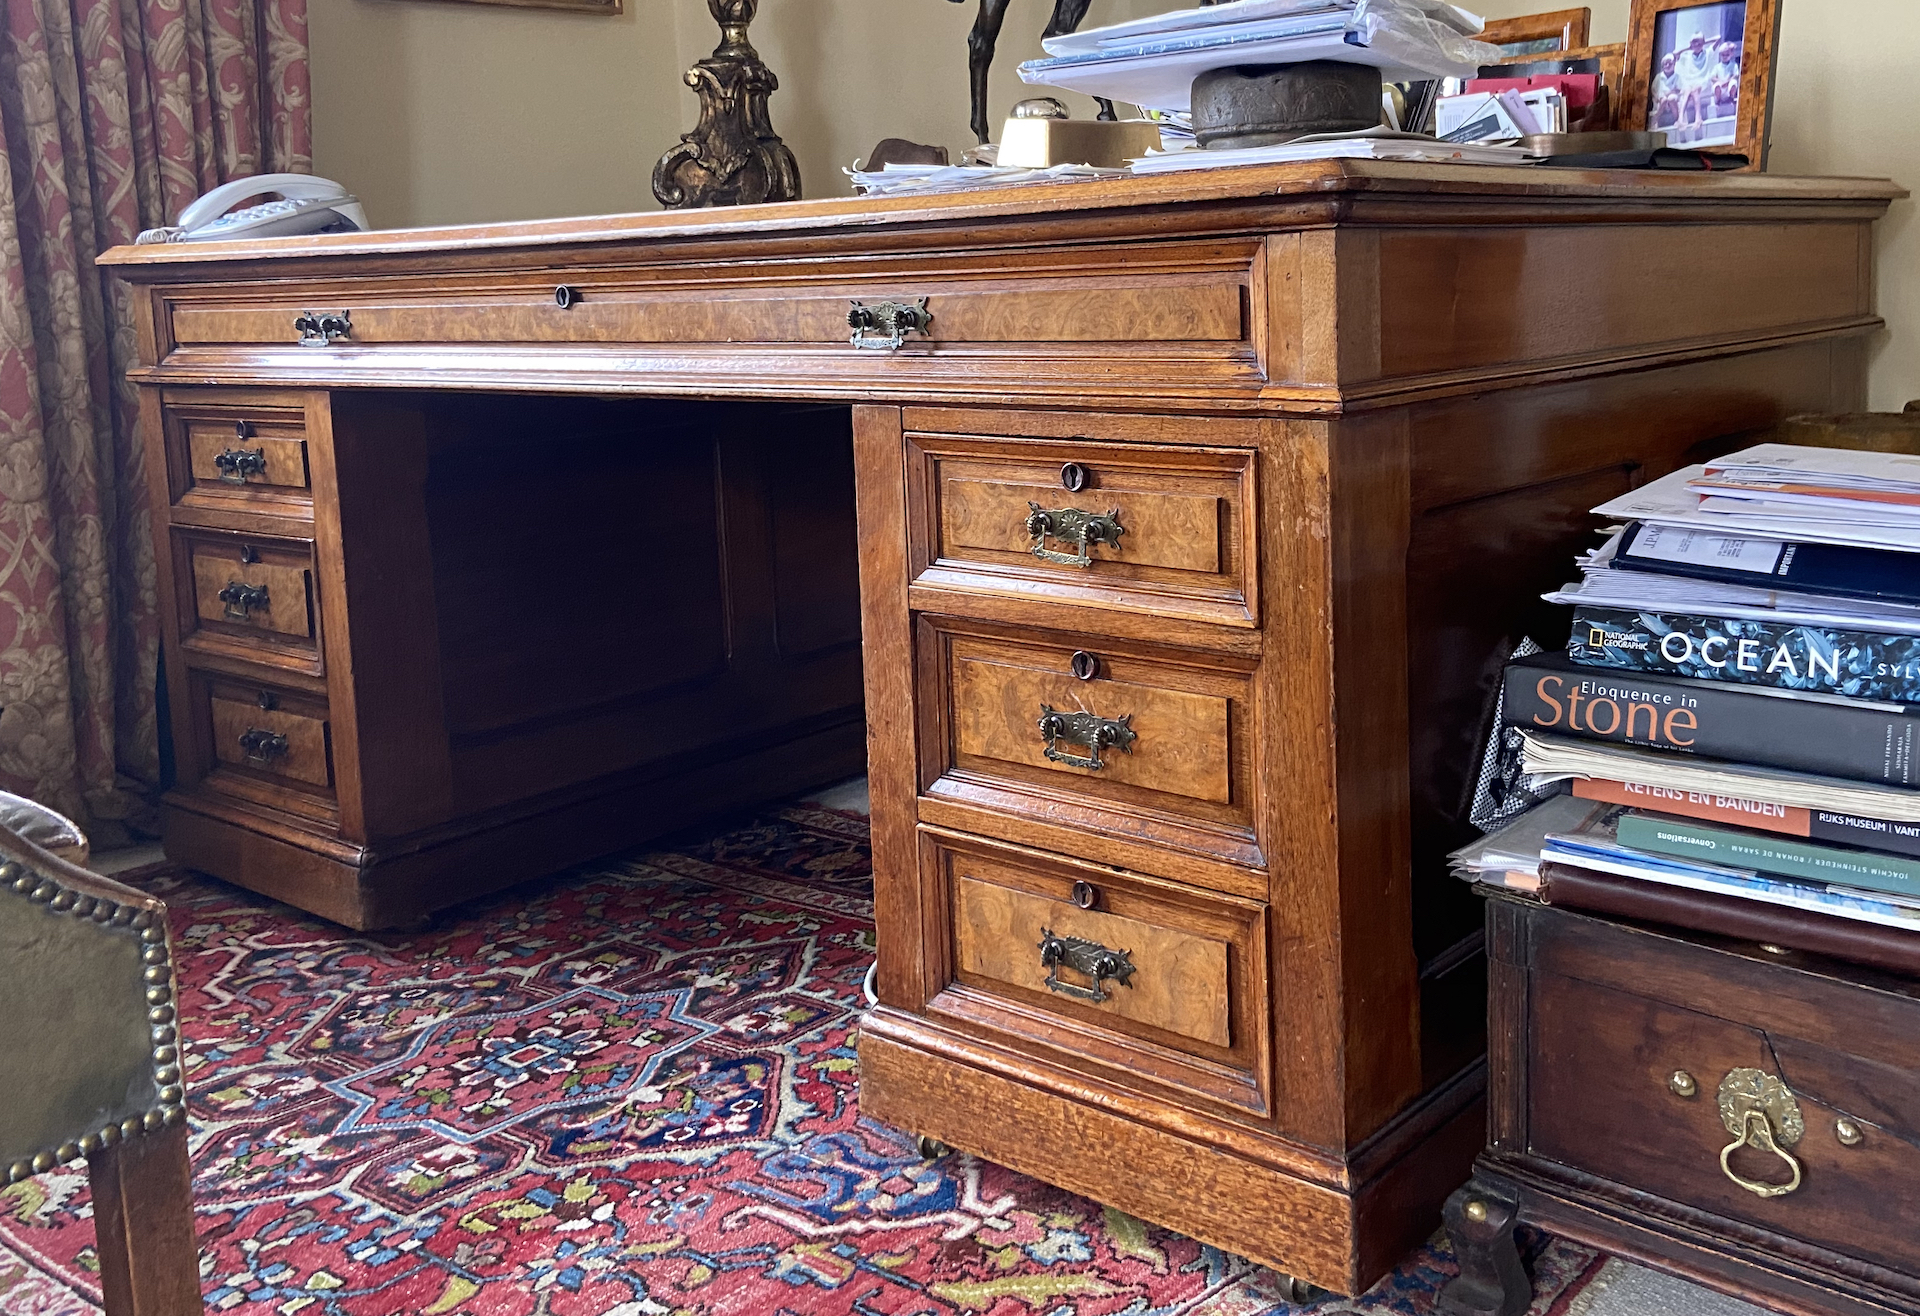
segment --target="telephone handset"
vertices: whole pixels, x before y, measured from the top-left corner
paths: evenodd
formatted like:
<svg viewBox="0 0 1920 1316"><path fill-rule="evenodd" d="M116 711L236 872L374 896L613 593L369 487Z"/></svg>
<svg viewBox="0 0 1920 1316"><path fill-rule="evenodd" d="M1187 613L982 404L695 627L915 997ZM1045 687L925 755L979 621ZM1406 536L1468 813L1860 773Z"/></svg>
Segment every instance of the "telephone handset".
<svg viewBox="0 0 1920 1316"><path fill-rule="evenodd" d="M143 231L135 241L140 244L243 239L366 230L371 227L361 204L337 183L310 175L281 173L240 178L216 188L189 204L181 213L175 225ZM261 194L277 194L281 199L227 213L234 203Z"/></svg>

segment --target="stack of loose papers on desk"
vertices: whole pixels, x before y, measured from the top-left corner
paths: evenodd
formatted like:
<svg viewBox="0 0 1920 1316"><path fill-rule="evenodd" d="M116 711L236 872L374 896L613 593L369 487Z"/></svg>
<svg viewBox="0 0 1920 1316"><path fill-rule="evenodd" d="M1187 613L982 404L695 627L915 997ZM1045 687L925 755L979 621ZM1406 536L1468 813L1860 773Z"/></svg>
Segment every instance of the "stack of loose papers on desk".
<svg viewBox="0 0 1920 1316"><path fill-rule="evenodd" d="M888 164L880 171L869 171L850 168L844 170L858 193L865 195L941 192L985 187L1069 181L1124 176L1126 171L1082 165L1063 164L1047 168L1005 167L989 165L948 165Z"/></svg>
<svg viewBox="0 0 1920 1316"><path fill-rule="evenodd" d="M1476 75L1480 64L1497 61L1498 50L1470 38L1483 29L1479 18L1440 0L1232 0L1220 5L1183 10L1047 40L1049 57L1020 65L1020 75L1026 83L1072 90L1155 109L1189 110L1192 83L1198 75L1222 67L1324 60L1378 66L1387 82Z"/></svg>
<svg viewBox="0 0 1920 1316"><path fill-rule="evenodd" d="M1135 174L1344 158L1430 162L1528 165L1536 162L1519 147L1508 145L1453 144L1422 134L1401 133L1382 127L1353 133L1309 135L1276 145L1234 149L1193 149L1155 153L1130 162Z"/></svg>

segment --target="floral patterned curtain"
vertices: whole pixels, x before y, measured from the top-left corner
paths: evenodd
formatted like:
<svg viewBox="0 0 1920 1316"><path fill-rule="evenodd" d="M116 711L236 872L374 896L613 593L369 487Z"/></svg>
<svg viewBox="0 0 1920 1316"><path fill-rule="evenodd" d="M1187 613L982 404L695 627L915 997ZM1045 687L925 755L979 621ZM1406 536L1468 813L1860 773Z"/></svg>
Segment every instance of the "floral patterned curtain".
<svg viewBox="0 0 1920 1316"><path fill-rule="evenodd" d="M155 691L158 625L146 471L125 371L135 358L127 292L94 264L95 254L173 219L192 198L236 176L311 168L305 0L0 0L0 397L0 786L66 812L91 830L96 847L123 841L159 779Z"/></svg>

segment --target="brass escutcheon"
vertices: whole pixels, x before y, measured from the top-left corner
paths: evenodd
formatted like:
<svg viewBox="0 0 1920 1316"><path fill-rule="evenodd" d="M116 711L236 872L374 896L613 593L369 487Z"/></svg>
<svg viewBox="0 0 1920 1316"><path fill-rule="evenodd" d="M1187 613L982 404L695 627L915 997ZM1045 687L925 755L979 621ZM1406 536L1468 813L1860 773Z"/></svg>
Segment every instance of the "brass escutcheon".
<svg viewBox="0 0 1920 1316"><path fill-rule="evenodd" d="M1038 944L1042 965L1049 971L1044 983L1050 990L1092 1002L1104 1002L1109 995L1104 984L1111 979L1131 988L1130 980L1136 969L1127 950L1116 951L1082 938L1060 936L1049 929L1043 929L1042 941ZM1084 987L1059 979L1058 974L1062 967L1091 979L1091 987Z"/></svg>
<svg viewBox="0 0 1920 1316"><path fill-rule="evenodd" d="M265 451L263 447L251 449L224 449L214 457L214 464L221 480L225 482L245 484L250 476L264 476L266 470Z"/></svg>
<svg viewBox="0 0 1920 1316"><path fill-rule="evenodd" d="M1043 702L1038 728L1045 741L1044 754L1048 760L1095 771L1106 767L1101 752L1104 747L1115 746L1130 754L1138 735L1130 726L1132 713L1116 719L1103 718L1089 712L1064 713ZM1087 747L1088 753L1084 755L1071 754L1061 748L1062 743Z"/></svg>
<svg viewBox="0 0 1920 1316"><path fill-rule="evenodd" d="M269 602L269 588L265 585L250 585L237 580L232 580L218 592L217 598L224 605L223 614L226 618L238 621L247 621L254 609L267 609Z"/></svg>
<svg viewBox="0 0 1920 1316"><path fill-rule="evenodd" d="M1738 1186L1762 1198L1788 1195L1802 1186L1802 1165L1785 1149L1799 1142L1805 1131L1804 1119L1794 1095L1778 1077L1756 1069L1738 1068L1729 1072L1719 1085L1718 1107L1724 1126L1735 1139L1720 1151L1720 1165L1727 1178ZM1749 1179L1733 1170L1731 1156L1745 1146L1773 1154L1787 1165L1791 1176L1788 1182L1780 1183Z"/></svg>
<svg viewBox="0 0 1920 1316"><path fill-rule="evenodd" d="M296 317L293 326L298 335L300 345L323 347L350 336L351 331L350 312L346 310L334 311L317 311L309 310Z"/></svg>
<svg viewBox="0 0 1920 1316"><path fill-rule="evenodd" d="M264 766L288 751L290 744L286 736L262 729L249 727L239 735L238 740L243 753L249 762Z"/></svg>
<svg viewBox="0 0 1920 1316"><path fill-rule="evenodd" d="M929 334L933 317L928 308L928 298L923 297L912 303L887 301L868 303L855 300L851 302L847 322L853 331L849 340L855 348L889 351L899 350L910 333Z"/></svg>

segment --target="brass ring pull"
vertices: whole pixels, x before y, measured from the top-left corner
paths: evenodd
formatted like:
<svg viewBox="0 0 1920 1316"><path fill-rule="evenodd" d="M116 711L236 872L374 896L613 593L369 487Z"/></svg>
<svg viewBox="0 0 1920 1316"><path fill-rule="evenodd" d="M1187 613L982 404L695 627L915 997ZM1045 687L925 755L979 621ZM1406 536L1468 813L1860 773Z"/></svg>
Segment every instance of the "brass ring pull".
<svg viewBox="0 0 1920 1316"><path fill-rule="evenodd" d="M1803 1166L1785 1149L1797 1143L1805 1132L1804 1118L1792 1093L1778 1077L1756 1069L1744 1068L1731 1071L1720 1084L1718 1104L1723 1123L1735 1139L1720 1151L1720 1166L1730 1182L1765 1199L1791 1194L1803 1184ZM1790 1181L1779 1183L1748 1179L1733 1169L1730 1157L1744 1146L1770 1153L1785 1162L1791 1173Z"/></svg>
<svg viewBox="0 0 1920 1316"><path fill-rule="evenodd" d="M1045 741L1044 754L1047 759L1075 767L1100 771L1105 765L1100 752L1107 746L1117 747L1130 754L1138 735L1130 726L1132 713L1116 719L1102 718L1090 712L1063 713L1044 703L1037 727ZM1061 748L1062 744L1087 747L1087 754L1075 755Z"/></svg>
<svg viewBox="0 0 1920 1316"><path fill-rule="evenodd" d="M1101 515L1076 508L1044 509L1030 500L1030 513L1024 524L1032 540L1030 551L1036 558L1054 563L1085 568L1092 564L1091 546L1104 543L1118 552L1125 529L1120 523L1121 509L1114 508ZM1076 546L1077 552L1066 553L1046 547L1049 538Z"/></svg>
<svg viewBox="0 0 1920 1316"><path fill-rule="evenodd" d="M1136 968L1127 950L1116 951L1082 938L1060 936L1049 929L1043 929L1042 941L1038 944L1042 966L1049 970L1044 984L1052 991L1096 1003L1104 1002L1109 994L1104 984L1110 979L1128 987ZM1058 975L1062 967L1091 979L1091 986L1085 987L1060 979Z"/></svg>
<svg viewBox="0 0 1920 1316"><path fill-rule="evenodd" d="M265 585L251 585L236 580L231 581L218 592L217 599L224 604L224 615L231 620L246 621L254 609L266 609L269 604L269 588Z"/></svg>

